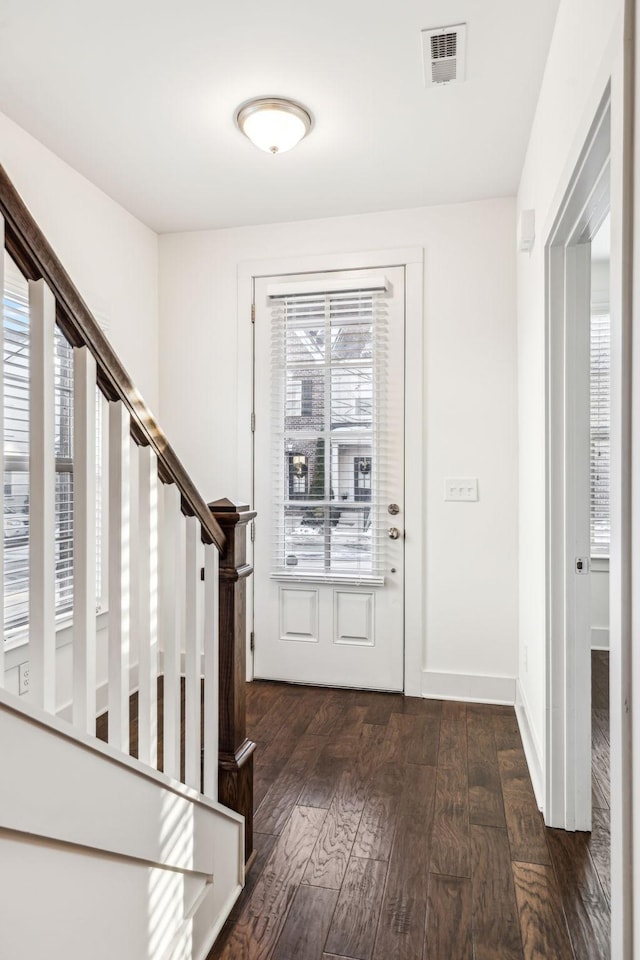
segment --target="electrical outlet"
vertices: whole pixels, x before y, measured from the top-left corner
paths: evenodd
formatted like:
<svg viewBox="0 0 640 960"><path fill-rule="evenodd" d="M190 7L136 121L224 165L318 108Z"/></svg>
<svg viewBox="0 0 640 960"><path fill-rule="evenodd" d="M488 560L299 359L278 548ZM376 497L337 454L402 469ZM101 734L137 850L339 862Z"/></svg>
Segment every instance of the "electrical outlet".
<svg viewBox="0 0 640 960"><path fill-rule="evenodd" d="M478 501L478 482L477 478L445 478L445 492L444 497L445 501Z"/></svg>
<svg viewBox="0 0 640 960"><path fill-rule="evenodd" d="M30 688L30 663L27 661L19 665L19 696L29 692Z"/></svg>

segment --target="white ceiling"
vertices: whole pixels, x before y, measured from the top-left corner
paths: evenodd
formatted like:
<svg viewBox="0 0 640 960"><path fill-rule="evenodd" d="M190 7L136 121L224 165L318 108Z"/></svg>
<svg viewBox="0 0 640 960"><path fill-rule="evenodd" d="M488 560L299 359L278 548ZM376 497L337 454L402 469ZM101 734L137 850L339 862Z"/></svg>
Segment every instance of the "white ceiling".
<svg viewBox="0 0 640 960"><path fill-rule="evenodd" d="M516 192L558 3L554 0L329 0L314 5L305 0L181 0L109 0L4 0L0 9L0 109L152 228L160 232L294 220L512 195ZM274 157L257 150L234 126L235 107L252 96L288 96L303 102L314 115L315 127L310 137L290 153ZM467 22L467 80L464 84L424 89L420 29Z"/></svg>

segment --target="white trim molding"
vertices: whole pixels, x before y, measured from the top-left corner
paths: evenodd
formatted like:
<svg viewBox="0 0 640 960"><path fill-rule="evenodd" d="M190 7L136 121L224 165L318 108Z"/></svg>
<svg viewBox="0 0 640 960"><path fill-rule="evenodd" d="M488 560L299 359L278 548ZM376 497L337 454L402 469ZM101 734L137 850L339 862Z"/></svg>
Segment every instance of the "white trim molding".
<svg viewBox="0 0 640 960"><path fill-rule="evenodd" d="M521 738L537 804L540 810L544 812L544 760L540 744L535 734L535 725L531 722L529 706L522 687L519 680L516 680L516 695L515 710Z"/></svg>
<svg viewBox="0 0 640 960"><path fill-rule="evenodd" d="M610 87L606 88L545 246L546 330L546 655L545 822L550 826L571 830L591 830L590 603L590 577L579 576L583 568L578 559L590 556L589 501L589 328L581 320L590 313L590 241L611 207L611 112ZM612 443L612 462L617 451Z"/></svg>
<svg viewBox="0 0 640 960"><path fill-rule="evenodd" d="M405 403L405 435L412 438L410 444L405 444L405 460L410 455L411 469L405 469L405 513L412 518L412 529L405 541L405 613L404 690L406 695L421 696L422 644L426 621L425 595L426 547L425 527L426 505L424 366L424 251L422 246L347 253L284 257L270 260L243 262L238 265L238 357L237 380L238 438L238 481L240 493L253 504L252 487L253 460L251 422L253 395L253 327L250 320L255 279L262 277L361 269L380 269L398 266L405 267L405 397L411 397L411 403ZM249 634L252 628L252 584L250 579L247 600L247 678L251 680L253 668Z"/></svg>
<svg viewBox="0 0 640 960"><path fill-rule="evenodd" d="M450 700L505 705L514 705L516 693L516 678L510 677L472 675L426 670L422 672L421 695L425 698Z"/></svg>

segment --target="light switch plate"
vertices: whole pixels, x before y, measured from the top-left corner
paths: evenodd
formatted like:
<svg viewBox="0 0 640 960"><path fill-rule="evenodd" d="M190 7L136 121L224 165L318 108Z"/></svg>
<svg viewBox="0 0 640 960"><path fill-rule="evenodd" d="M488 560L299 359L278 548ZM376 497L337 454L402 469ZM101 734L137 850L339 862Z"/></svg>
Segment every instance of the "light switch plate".
<svg viewBox="0 0 640 960"><path fill-rule="evenodd" d="M444 497L445 501L478 501L478 478L445 478L445 493Z"/></svg>

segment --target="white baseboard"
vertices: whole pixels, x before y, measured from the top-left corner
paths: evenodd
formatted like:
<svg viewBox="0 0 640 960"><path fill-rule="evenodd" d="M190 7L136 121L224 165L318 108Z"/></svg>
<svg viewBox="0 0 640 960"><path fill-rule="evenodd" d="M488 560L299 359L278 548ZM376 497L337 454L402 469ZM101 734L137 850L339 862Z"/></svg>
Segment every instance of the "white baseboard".
<svg viewBox="0 0 640 960"><path fill-rule="evenodd" d="M544 769L542 753L530 719L530 712L528 704L519 680L517 680L517 692L515 708L521 737L532 783L534 792L539 809L544 813Z"/></svg>
<svg viewBox="0 0 640 960"><path fill-rule="evenodd" d="M423 672L421 688L423 697L427 698L510 705L515 704L516 684L515 678L449 673L428 670Z"/></svg>
<svg viewBox="0 0 640 960"><path fill-rule="evenodd" d="M609 628L599 627L591 627L591 649L602 650L609 650L610 646L610 641Z"/></svg>

